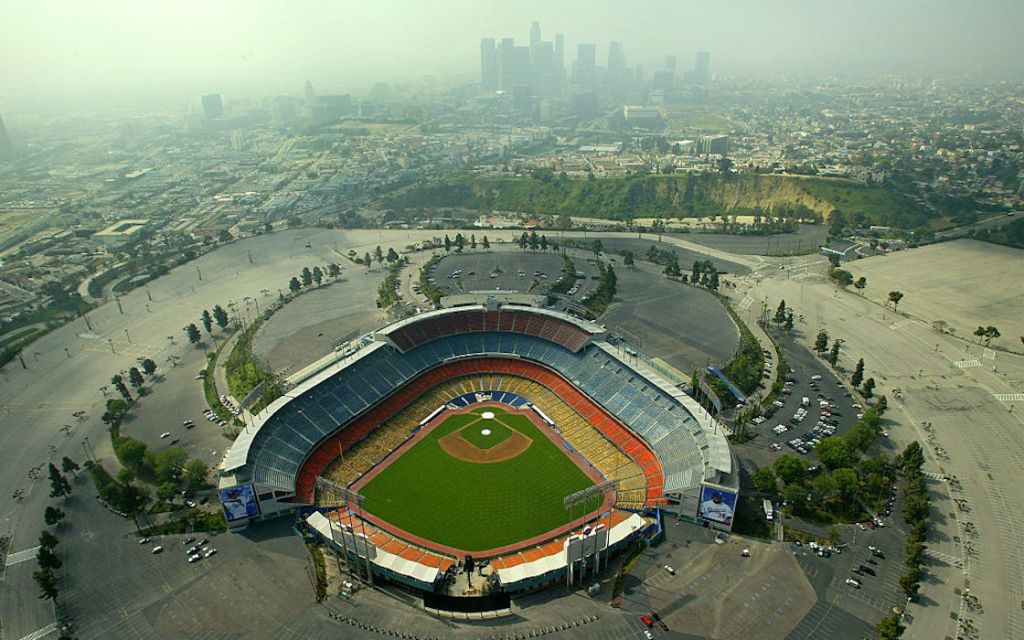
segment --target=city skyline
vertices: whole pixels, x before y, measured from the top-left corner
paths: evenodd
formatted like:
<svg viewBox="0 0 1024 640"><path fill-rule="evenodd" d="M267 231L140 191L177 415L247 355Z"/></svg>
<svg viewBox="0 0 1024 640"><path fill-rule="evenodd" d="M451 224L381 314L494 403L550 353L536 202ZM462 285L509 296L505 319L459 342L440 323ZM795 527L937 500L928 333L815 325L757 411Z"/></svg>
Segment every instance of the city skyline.
<svg viewBox="0 0 1024 640"><path fill-rule="evenodd" d="M984 7L914 2L834 10L802 1L764 7L750 3L716 7L646 3L626 14L609 6L585 7L578 3L561 3L556 7L527 3L512 9L496 3L455 1L424 7L388 1L368 7L349 3L297 10L281 5L219 5L200 9L198 4L152 4L145 12L125 11L125 3L111 1L87 6L24 3L0 27L0 73L6 80L0 92L0 109L26 95L102 93L109 90L208 93L274 92L309 79L331 91L346 92L371 86L375 81L406 82L429 76L459 82L479 77L476 46L482 37L512 37L528 47L534 21L545 34L562 33L567 54L583 43L597 43L599 60L605 60L610 42L621 42L631 63L658 70L666 56L676 56L685 69L698 51L714 51L717 74L948 74L981 73L1012 76L1020 73L1024 47L1019 37L1020 7L1003 2L987 2ZM275 24L275 33L265 36L265 24Z"/></svg>

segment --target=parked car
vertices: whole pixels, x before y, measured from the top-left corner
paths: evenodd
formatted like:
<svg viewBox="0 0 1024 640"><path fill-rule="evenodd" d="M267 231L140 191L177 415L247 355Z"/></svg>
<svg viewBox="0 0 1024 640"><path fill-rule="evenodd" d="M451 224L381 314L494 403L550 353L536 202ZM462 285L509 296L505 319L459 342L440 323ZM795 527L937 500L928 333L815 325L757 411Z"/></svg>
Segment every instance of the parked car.
<svg viewBox="0 0 1024 640"><path fill-rule="evenodd" d="M149 537L143 537L139 539L139 543L140 545L147 544L151 541Z"/></svg>
<svg viewBox="0 0 1024 640"><path fill-rule="evenodd" d="M860 582L852 578L847 578L845 581L846 584L859 589L860 586Z"/></svg>
<svg viewBox="0 0 1024 640"><path fill-rule="evenodd" d="M159 545L158 545L154 547L153 546L152 553L154 554L158 554L162 552L163 551L163 547Z"/></svg>
<svg viewBox="0 0 1024 640"><path fill-rule="evenodd" d="M654 623L653 623L652 619L645 614L641 614L640 617L641 621L645 624L648 629L652 628Z"/></svg>

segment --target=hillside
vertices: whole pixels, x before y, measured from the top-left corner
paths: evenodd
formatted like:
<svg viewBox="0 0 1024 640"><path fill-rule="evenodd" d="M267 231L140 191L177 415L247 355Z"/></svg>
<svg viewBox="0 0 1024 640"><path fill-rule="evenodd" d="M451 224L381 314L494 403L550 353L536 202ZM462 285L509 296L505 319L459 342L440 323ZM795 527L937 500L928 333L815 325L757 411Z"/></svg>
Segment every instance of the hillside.
<svg viewBox="0 0 1024 640"><path fill-rule="evenodd" d="M538 177L506 178L455 177L443 183L414 187L388 197L380 204L389 208L406 208L446 206L483 210L504 210L546 215L567 215L625 220L641 217L694 217L714 214L766 212L787 217L812 217L816 214L825 220L837 208L847 214L862 213L868 223L912 227L924 224L928 218L909 201L884 189L844 180L770 175L652 175L597 179L561 179L542 172Z"/></svg>

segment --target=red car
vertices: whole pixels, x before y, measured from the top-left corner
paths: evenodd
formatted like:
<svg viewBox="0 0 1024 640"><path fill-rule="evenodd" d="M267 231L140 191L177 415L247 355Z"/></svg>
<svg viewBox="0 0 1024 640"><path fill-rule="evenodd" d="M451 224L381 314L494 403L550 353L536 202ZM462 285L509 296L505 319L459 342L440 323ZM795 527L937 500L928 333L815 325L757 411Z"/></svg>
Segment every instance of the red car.
<svg viewBox="0 0 1024 640"><path fill-rule="evenodd" d="M641 614L640 617L641 621L645 624L647 628L652 628L654 623L653 623L652 619L645 614Z"/></svg>
<svg viewBox="0 0 1024 640"><path fill-rule="evenodd" d="M874 529L877 527L876 526L875 522L871 521L867 521L866 523L869 529Z"/></svg>

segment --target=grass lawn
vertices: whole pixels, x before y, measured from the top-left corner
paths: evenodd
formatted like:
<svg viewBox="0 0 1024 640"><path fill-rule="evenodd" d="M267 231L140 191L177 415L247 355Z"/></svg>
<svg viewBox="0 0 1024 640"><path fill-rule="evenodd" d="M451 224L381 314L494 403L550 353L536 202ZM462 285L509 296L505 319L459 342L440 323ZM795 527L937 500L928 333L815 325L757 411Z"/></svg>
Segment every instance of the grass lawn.
<svg viewBox="0 0 1024 640"><path fill-rule="evenodd" d="M568 522L568 514L561 503L564 496L592 485L591 480L527 418L488 407L497 415L494 423L499 421L532 439L533 444L519 456L503 462L481 464L462 461L451 457L439 447L438 439L480 418L473 414L458 414L450 417L362 488L367 511L411 533L439 543L468 551L478 551L504 546L544 533ZM597 509L602 499L597 495L587 511ZM574 513L577 518L585 512L578 507Z"/></svg>

